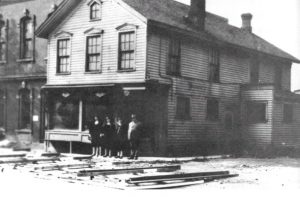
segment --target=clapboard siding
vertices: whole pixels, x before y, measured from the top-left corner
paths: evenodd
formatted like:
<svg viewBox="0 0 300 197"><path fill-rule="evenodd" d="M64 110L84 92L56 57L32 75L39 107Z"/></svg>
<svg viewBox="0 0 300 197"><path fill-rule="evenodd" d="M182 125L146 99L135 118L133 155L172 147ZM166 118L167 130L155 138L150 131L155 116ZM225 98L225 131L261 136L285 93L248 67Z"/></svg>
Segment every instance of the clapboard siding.
<svg viewBox="0 0 300 197"><path fill-rule="evenodd" d="M300 147L300 134L299 130L300 126L300 104L298 103L293 103L286 101L279 101L275 100L274 103L273 124L273 136L272 141L275 146L296 146ZM293 122L291 123L285 123L283 120L283 108L284 104L292 104L293 106Z"/></svg>
<svg viewBox="0 0 300 197"><path fill-rule="evenodd" d="M250 141L254 142L258 145L262 145L271 144L272 137L273 117L273 105L274 107L273 98L273 90L249 90L245 91L242 91L243 109L242 113L243 115L244 130L245 132L244 134L246 139ZM246 105L248 101L259 102L265 102L267 105L266 114L267 112L266 117L267 121L264 123L259 123L253 124L247 123L247 118L246 116L247 112Z"/></svg>
<svg viewBox="0 0 300 197"><path fill-rule="evenodd" d="M82 1L62 23L50 35L48 63L48 85L65 84L80 84L103 83L125 83L144 82L145 80L146 39L146 32L147 28L146 24L134 16L114 1L103 1L102 6L102 20L90 22L89 17L89 6L86 4L90 1ZM118 32L116 28L125 23L132 24L137 26L136 33L136 42L135 67L136 71L123 73L118 72ZM83 33L90 28L99 28L103 30L102 39L102 72L97 74L85 73L85 57L86 35ZM56 34L65 31L73 34L71 37L71 62L70 75L56 75L56 61L57 41Z"/></svg>
<svg viewBox="0 0 300 197"><path fill-rule="evenodd" d="M229 84L217 84L208 82L208 47L200 42L192 42L186 39L182 41L181 52L181 77L167 76L166 71L168 60L169 40L166 36L150 33L148 36L147 61L147 73L149 78L157 80L163 83L167 83L171 85L169 93L168 108L168 145L178 147L190 144L198 143L205 140L215 141L216 142L220 140L223 132L223 118L226 108L234 106L239 100L239 85ZM191 120L180 120L176 118L176 102L177 96L184 96L190 98L191 108ZM234 65L240 66L240 73L248 69L246 62L240 63L234 61L234 57L229 58L229 55L221 55L221 68L227 68L221 75L226 75L230 73L234 74ZM219 101L219 120L214 122L207 121L206 106L209 97L217 98ZM226 76L220 78L229 83L240 82L244 80L243 75L235 77L233 81L229 81Z"/></svg>

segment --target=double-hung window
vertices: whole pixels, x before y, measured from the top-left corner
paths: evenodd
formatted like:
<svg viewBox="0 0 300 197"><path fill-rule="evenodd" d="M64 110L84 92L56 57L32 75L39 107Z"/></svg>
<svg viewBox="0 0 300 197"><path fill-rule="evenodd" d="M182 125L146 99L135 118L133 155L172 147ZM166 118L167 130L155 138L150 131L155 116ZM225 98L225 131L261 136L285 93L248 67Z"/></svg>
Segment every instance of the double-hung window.
<svg viewBox="0 0 300 197"><path fill-rule="evenodd" d="M208 98L207 101L207 120L212 121L218 121L219 119L219 101L217 99L213 98Z"/></svg>
<svg viewBox="0 0 300 197"><path fill-rule="evenodd" d="M6 60L6 53L7 37L7 24L5 24L5 21L1 20L1 17L0 20L0 62L5 62Z"/></svg>
<svg viewBox="0 0 300 197"><path fill-rule="evenodd" d="M34 57L34 36L35 20L35 16L31 17L28 10L27 9L25 15L20 21L20 59L33 59Z"/></svg>
<svg viewBox="0 0 300 197"><path fill-rule="evenodd" d="M293 105L291 104L284 104L283 107L283 122L286 123L292 123L293 121Z"/></svg>
<svg viewBox="0 0 300 197"><path fill-rule="evenodd" d="M89 36L87 37L87 41L86 66L86 70L87 72L100 71L101 69L101 36L99 35L95 35L97 36Z"/></svg>
<svg viewBox="0 0 300 197"><path fill-rule="evenodd" d="M187 120L191 118L190 105L190 98L186 97L179 96L177 97L176 114L176 118L179 119L183 120Z"/></svg>
<svg viewBox="0 0 300 197"><path fill-rule="evenodd" d="M119 56L118 69L121 70L132 70L134 69L135 59L135 32L133 31L129 31L131 32L123 32L119 33Z"/></svg>
<svg viewBox="0 0 300 197"><path fill-rule="evenodd" d="M64 39L61 39L57 41L57 73L69 73L70 71L70 39L68 38Z"/></svg>
<svg viewBox="0 0 300 197"><path fill-rule="evenodd" d="M180 75L181 69L181 42L180 40L176 38L172 38L170 41L169 50L169 63L168 67L167 72L169 75Z"/></svg>
<svg viewBox="0 0 300 197"><path fill-rule="evenodd" d="M213 48L212 47L209 51L209 81L212 82L218 83L220 80L220 55L219 51Z"/></svg>

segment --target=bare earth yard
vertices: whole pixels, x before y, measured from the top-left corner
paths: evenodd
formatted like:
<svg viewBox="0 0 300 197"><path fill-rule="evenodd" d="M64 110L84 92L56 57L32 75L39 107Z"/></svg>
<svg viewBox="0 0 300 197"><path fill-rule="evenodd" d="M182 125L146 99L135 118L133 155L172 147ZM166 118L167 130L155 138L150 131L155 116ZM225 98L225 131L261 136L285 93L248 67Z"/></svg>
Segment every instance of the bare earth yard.
<svg viewBox="0 0 300 197"><path fill-rule="evenodd" d="M233 194L247 196L253 192L263 193L275 195L282 191L285 197L289 193L298 197L300 193L300 159L285 158L265 159L241 158L230 158L228 159L215 159L207 161L197 161L181 162L182 167L181 171L186 172L221 171L230 171L231 174L240 174L237 177L210 182L183 188L151 191L139 191L147 195L153 192L169 192L177 196L181 196L188 193L195 194L208 194L219 196L219 194L229 195ZM58 178L59 173L64 173L63 171L49 172L52 175L51 178L39 177L38 174L21 169L23 168L14 169L10 166L4 166L0 164L2 172L0 170L0 188L1 186L0 196L59 196L63 195L82 196L90 195L97 196L103 196L101 194L120 192L120 190L109 188L104 185L99 185L91 184L93 180L88 180L79 182ZM125 191L131 193L136 191ZM104 162L95 160L100 163Z"/></svg>

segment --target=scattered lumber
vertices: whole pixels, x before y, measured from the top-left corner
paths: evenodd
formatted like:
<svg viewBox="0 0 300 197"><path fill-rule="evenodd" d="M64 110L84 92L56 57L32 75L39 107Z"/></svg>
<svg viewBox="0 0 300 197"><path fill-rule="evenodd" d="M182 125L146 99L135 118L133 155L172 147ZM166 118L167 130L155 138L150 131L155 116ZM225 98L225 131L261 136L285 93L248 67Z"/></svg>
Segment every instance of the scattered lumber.
<svg viewBox="0 0 300 197"><path fill-rule="evenodd" d="M41 170L46 171L59 170L63 168L89 168L93 166L90 164L59 164L61 165L57 164L59 165L45 166L35 167L34 170Z"/></svg>
<svg viewBox="0 0 300 197"><path fill-rule="evenodd" d="M127 188L140 190L153 189L167 189L178 188L190 186L199 184L203 184L205 182L202 180L198 181L182 182L162 184L151 185L135 186L130 188L130 187Z"/></svg>
<svg viewBox="0 0 300 197"><path fill-rule="evenodd" d="M19 157L24 157L27 155L25 154L8 154L4 155L0 155L0 158L6 158Z"/></svg>
<svg viewBox="0 0 300 197"><path fill-rule="evenodd" d="M60 153L42 153L41 156L48 157L56 157L60 156Z"/></svg>
<svg viewBox="0 0 300 197"><path fill-rule="evenodd" d="M25 163L33 163L33 164L41 162L54 162L60 160L59 158L35 158L31 159L23 158L19 158L21 159L11 160L0 160L0 164L10 164Z"/></svg>
<svg viewBox="0 0 300 197"><path fill-rule="evenodd" d="M17 152L20 151L30 152L31 150L31 148L20 148L16 147L12 149L14 150L13 151Z"/></svg>
<svg viewBox="0 0 300 197"><path fill-rule="evenodd" d="M88 160L92 159L92 156L76 156L78 157L73 157L74 160Z"/></svg>
<svg viewBox="0 0 300 197"><path fill-rule="evenodd" d="M133 168L115 169L107 169L105 170L101 169L83 170L78 172L77 176L82 177L87 176L94 177L92 176L103 175L101 176L108 175L124 174L135 173L143 173L147 170L155 170L161 172L170 172L175 171L181 169L181 166L179 165L174 165L170 166L159 166L155 167L137 168Z"/></svg>

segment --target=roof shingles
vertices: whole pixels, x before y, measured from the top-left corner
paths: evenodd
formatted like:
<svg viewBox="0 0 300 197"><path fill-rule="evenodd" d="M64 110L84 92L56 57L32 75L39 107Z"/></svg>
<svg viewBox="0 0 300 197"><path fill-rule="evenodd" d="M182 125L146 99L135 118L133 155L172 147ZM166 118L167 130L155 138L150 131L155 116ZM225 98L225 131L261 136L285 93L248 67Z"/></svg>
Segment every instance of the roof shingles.
<svg viewBox="0 0 300 197"><path fill-rule="evenodd" d="M247 32L239 28L232 26L228 24L228 20L222 17L209 13L207 13L205 28L205 31L217 40L227 43L253 50L265 53L270 55L279 57L300 63L300 61L294 57L278 48L263 39L252 33ZM190 24L185 21L184 17L188 15L189 8L190 6L177 2L173 0L122 0L126 3L149 20L151 20L169 25L188 31L196 33L204 33L200 32Z"/></svg>

